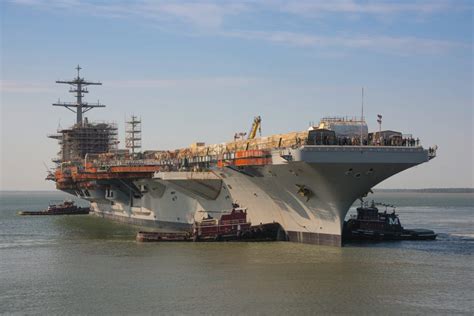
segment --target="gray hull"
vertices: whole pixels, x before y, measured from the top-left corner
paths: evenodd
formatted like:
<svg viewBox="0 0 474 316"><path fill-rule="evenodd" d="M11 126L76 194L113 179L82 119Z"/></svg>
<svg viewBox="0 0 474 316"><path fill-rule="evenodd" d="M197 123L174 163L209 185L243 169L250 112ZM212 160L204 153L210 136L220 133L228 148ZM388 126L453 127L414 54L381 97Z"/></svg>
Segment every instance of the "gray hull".
<svg viewBox="0 0 474 316"><path fill-rule="evenodd" d="M232 208L232 203L237 203L247 209L248 218L253 225L267 223L277 222L283 227L290 241L336 246L341 246L343 222L347 212L356 199L366 194L371 188L394 174L429 160L428 151L420 147L328 146L303 146L297 149L273 150L273 164L262 166L233 168L227 167L207 172L157 172L152 179L141 179L133 182L140 192L132 192L111 183L108 189L90 193L91 206L96 214L124 222L144 226L153 226L158 229L167 230L189 230L193 222L209 215L215 216Z"/></svg>

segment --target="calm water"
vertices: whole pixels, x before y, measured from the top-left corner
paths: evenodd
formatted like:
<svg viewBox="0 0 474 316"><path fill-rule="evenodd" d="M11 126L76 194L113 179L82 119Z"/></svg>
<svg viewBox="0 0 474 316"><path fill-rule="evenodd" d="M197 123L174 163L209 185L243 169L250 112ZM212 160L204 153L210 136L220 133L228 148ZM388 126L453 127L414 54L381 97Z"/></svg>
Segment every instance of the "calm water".
<svg viewBox="0 0 474 316"><path fill-rule="evenodd" d="M474 194L375 193L376 199L398 205L402 223L406 227L433 228L439 235L438 241L386 242L374 244L350 244L343 248L336 248L280 242L272 243L190 243L138 244L134 241L135 229L91 216L33 217L21 217L16 215L17 210L36 210L44 208L50 201L65 198L61 193L40 192L2 193L0 197L0 313L43 314L254 314L378 313L389 314L414 313L473 313L474 306Z"/></svg>

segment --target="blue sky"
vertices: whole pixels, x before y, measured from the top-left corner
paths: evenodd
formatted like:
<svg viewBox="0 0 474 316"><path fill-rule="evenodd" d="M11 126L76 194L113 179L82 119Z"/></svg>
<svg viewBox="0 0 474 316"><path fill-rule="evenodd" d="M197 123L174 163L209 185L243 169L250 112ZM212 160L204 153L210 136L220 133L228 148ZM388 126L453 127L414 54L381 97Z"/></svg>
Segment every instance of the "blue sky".
<svg viewBox="0 0 474 316"><path fill-rule="evenodd" d="M9 0L1 2L1 189L53 189L53 183L43 181L45 174L43 162L49 163L58 150L57 143L45 137L60 126L65 127L74 122L74 115L67 110L50 106L59 98L65 101L73 100L64 86L54 84L55 80L73 78L76 64L81 64L86 79L104 82L102 87L91 87L87 100L104 102L108 108L92 110L87 116L92 120L116 121L120 125L122 139L124 117L133 113L142 116L144 149L170 149L186 146L196 141L211 143L229 141L237 131L247 131L254 115L263 117L263 135L305 129L309 123L327 115L359 115L361 86L365 87L365 112L370 129L376 129L376 114L383 114L383 127L414 134L425 146L439 145L439 155L435 160L407 171L384 182L381 187L401 188L434 187L473 187L473 4L468 1L208 1L155 1Z"/></svg>

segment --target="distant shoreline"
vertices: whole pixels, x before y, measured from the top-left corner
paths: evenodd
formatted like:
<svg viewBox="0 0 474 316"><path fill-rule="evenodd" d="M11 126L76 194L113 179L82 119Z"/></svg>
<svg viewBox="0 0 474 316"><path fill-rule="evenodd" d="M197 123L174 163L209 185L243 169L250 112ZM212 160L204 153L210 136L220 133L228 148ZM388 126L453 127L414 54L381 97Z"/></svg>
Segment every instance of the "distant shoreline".
<svg viewBox="0 0 474 316"><path fill-rule="evenodd" d="M419 189L373 189L374 192L405 192L410 193L408 192L417 193L474 193L474 188L421 188ZM35 193L61 193L68 194L58 190L0 190L0 193L30 192Z"/></svg>
<svg viewBox="0 0 474 316"><path fill-rule="evenodd" d="M374 192L401 192L426 193L474 193L474 188L423 188L421 189L373 189Z"/></svg>

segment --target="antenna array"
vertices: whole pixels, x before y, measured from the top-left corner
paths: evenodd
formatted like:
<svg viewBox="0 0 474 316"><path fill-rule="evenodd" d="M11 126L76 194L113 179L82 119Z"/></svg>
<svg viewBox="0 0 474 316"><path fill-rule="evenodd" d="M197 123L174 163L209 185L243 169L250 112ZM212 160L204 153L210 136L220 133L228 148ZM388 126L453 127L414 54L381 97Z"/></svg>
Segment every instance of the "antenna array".
<svg viewBox="0 0 474 316"><path fill-rule="evenodd" d="M76 97L76 102L60 102L59 99L57 103L53 103L53 106L60 106L64 107L73 112L76 113L76 123L82 126L83 122L83 114L93 108L100 107L106 107L98 101L97 103L93 103L83 102L84 93L88 93L87 86L92 85L103 85L99 82L90 82L80 77L80 70L82 69L79 65L76 67L77 73L77 77L72 80L66 81L56 81L56 83L64 84L68 84L71 86L69 92L71 93L75 93Z"/></svg>

